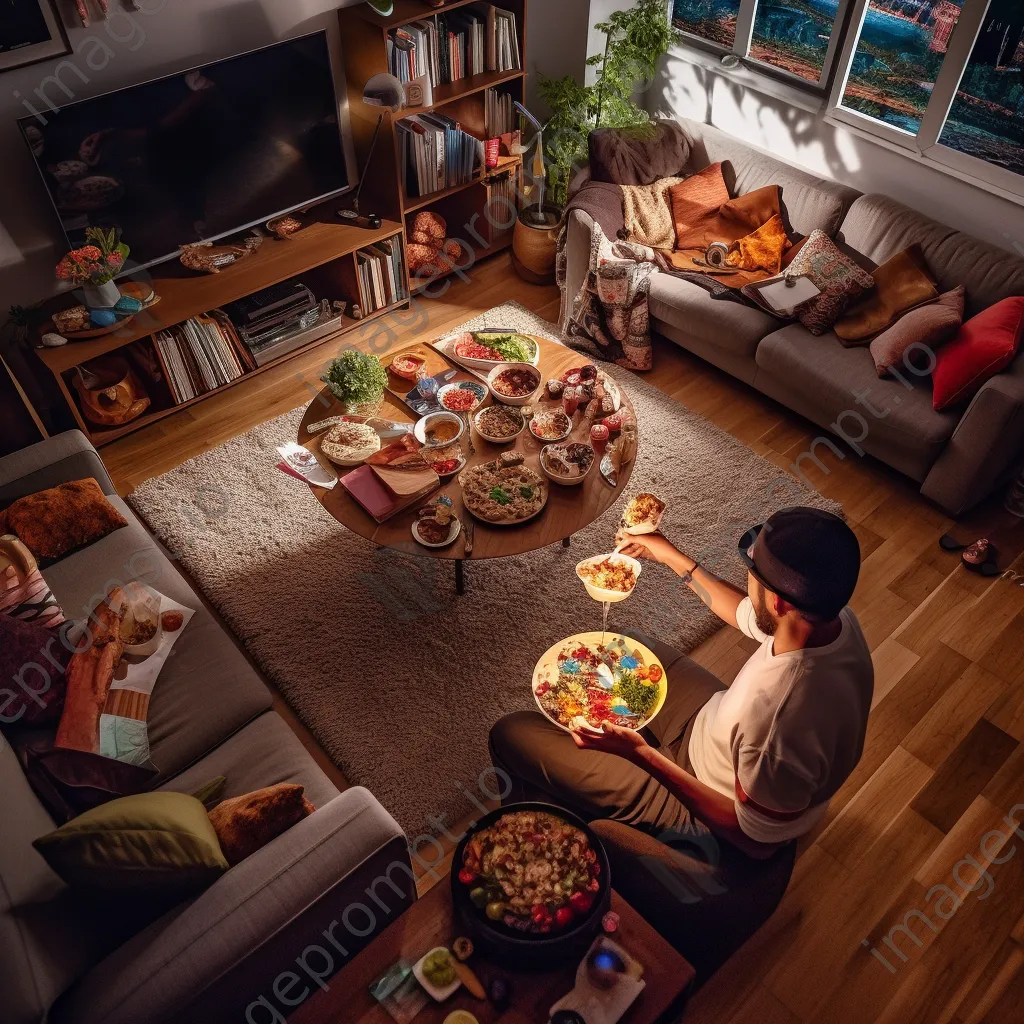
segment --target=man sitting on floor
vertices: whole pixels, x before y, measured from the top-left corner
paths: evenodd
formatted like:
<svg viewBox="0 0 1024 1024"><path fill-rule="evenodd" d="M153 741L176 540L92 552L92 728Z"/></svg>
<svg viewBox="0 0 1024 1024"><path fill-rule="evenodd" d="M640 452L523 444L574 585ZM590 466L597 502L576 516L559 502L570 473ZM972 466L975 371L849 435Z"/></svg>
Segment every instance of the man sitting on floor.
<svg viewBox="0 0 1024 1024"><path fill-rule="evenodd" d="M723 621L762 643L728 688L693 661L657 643L649 643L666 669L669 685L665 705L645 734L604 722L603 731L564 732L537 712L515 713L500 720L491 732L491 758L514 782L509 799L544 799L573 809L589 820L612 819L597 827L610 851L615 887L695 964L699 977L708 975L772 913L783 893L793 866L795 839L813 829L861 757L875 679L870 652L854 612L847 607L859 576L860 550L855 534L837 515L802 507L783 510L745 536L740 547L749 569L746 593L712 575L660 535L617 537L627 554L660 562L672 568ZM681 871L703 894L674 879ZM686 846L687 857L671 846Z"/></svg>

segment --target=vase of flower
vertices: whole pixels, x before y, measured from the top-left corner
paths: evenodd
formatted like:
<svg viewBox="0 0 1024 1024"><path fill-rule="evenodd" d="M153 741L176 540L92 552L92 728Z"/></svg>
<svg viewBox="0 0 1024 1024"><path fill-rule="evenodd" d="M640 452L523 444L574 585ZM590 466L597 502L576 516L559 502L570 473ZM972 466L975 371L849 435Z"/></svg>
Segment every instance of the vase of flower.
<svg viewBox="0 0 1024 1024"><path fill-rule="evenodd" d="M86 245L70 252L57 264L56 272L58 279L83 288L87 309L109 309L115 306L121 297L120 292L114 280L123 267L130 250L120 239L119 229L113 228L108 231L97 227L91 227L86 230Z"/></svg>
<svg viewBox="0 0 1024 1024"><path fill-rule="evenodd" d="M86 307L91 310L96 309L108 309L114 307L121 297L119 287L112 280L99 284L94 284L90 282L83 283L83 290Z"/></svg>

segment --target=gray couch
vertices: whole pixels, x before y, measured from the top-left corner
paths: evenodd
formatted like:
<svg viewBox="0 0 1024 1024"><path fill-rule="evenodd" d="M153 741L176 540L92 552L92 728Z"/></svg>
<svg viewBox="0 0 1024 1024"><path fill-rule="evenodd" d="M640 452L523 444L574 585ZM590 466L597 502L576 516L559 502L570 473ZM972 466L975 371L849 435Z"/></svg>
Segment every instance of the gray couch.
<svg viewBox="0 0 1024 1024"><path fill-rule="evenodd" d="M821 440L795 469L836 464L827 446L849 458L867 452L919 483L922 494L952 516L965 512L1013 475L1024 460L1024 355L983 387L966 408L941 412L933 411L930 378L878 379L868 348L844 348L833 333L817 338L798 323L786 323L758 309L713 297L697 285L658 272L651 284L650 309L655 331L803 415L839 441ZM967 290L969 317L1007 296L1024 294L1024 259L941 224L882 195L868 195L803 172L711 126L679 118L693 145L685 174L722 161L732 195L744 194L769 184L782 185L783 204L793 230L802 236L819 227L878 264L918 241L943 291L963 284ZM587 274L593 220L577 209L570 214L567 247L567 286L563 295L563 319L566 312L566 297L578 294Z"/></svg>
<svg viewBox="0 0 1024 1024"><path fill-rule="evenodd" d="M0 846L0 1019L7 1024L156 1024L170 1020L245 1022L246 1008L257 1001L253 1021L281 1018L313 991L416 898L406 839L393 819L365 788L338 792L271 705L271 695L256 672L115 491L98 455L80 432L72 431L0 460L0 509L18 497L67 480L94 477L130 525L46 568L45 575L69 617L82 616L116 583L138 578L196 611L160 676L149 711L152 758L160 773L153 788L191 793L218 775L227 777L227 797L281 782L301 783L318 811L221 877L210 889L133 935L121 922L129 909L107 899L99 910L66 887L32 847L32 841L56 826L30 788L12 748L0 738L0 776L4 821Z"/></svg>

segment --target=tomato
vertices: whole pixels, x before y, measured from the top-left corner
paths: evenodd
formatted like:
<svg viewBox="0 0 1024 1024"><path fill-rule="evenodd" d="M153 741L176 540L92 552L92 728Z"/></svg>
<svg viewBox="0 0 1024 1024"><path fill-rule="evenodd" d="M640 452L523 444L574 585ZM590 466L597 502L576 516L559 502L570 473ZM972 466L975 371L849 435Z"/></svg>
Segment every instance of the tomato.
<svg viewBox="0 0 1024 1024"><path fill-rule="evenodd" d="M465 885L471 885L475 882L477 877L476 873L464 867L458 872L458 878L461 883Z"/></svg>
<svg viewBox="0 0 1024 1024"><path fill-rule="evenodd" d="M546 924L550 924L552 920L552 916L547 907L543 904L536 904L531 911L531 917L535 924L542 926Z"/></svg>
<svg viewBox="0 0 1024 1024"><path fill-rule="evenodd" d="M565 928L575 919L575 911L570 907L560 907L555 914L555 923L558 928Z"/></svg>
<svg viewBox="0 0 1024 1024"><path fill-rule="evenodd" d="M570 903L572 908L577 914L582 915L586 913L590 909L593 904L593 896L590 892L584 891L577 891L572 894L570 898Z"/></svg>
<svg viewBox="0 0 1024 1024"><path fill-rule="evenodd" d="M660 665L655 664L649 667L649 678L652 683L659 683L663 675L663 671Z"/></svg>

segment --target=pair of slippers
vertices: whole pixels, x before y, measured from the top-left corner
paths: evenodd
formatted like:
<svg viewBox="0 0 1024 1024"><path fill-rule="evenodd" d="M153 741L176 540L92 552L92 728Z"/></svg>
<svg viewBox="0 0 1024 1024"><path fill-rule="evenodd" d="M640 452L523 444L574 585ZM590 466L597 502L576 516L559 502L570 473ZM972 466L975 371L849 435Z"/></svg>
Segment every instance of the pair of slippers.
<svg viewBox="0 0 1024 1024"><path fill-rule="evenodd" d="M941 537L939 543L943 550L951 552L961 552L961 561L966 570L988 577L1000 576L1001 572L997 564L998 552L994 545L986 538L981 538L968 545L961 544L950 535L946 534Z"/></svg>

